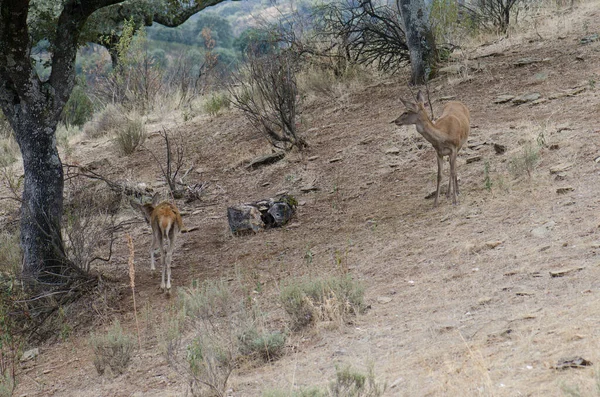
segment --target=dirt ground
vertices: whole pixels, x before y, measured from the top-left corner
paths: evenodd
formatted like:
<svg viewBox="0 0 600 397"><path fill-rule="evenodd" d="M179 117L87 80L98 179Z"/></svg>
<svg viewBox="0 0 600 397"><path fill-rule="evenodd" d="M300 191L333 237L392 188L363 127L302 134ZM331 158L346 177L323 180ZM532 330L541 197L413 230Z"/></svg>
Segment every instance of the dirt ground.
<svg viewBox="0 0 600 397"><path fill-rule="evenodd" d="M372 362L378 381L387 382L386 396L563 396L568 388L578 388L583 396L597 395L600 354L600 233L599 205L600 107L600 40L581 45L581 38L600 31L600 3L594 1L531 23L530 30L471 46L456 56L452 64L461 66L460 74L438 77L430 86L435 114L439 116L444 99L455 97L471 109L471 134L458 159L460 203L454 207L444 196L436 209L426 197L435 190L436 161L434 149L411 127L398 127L389 123L403 111L399 96L410 97L403 75L351 85L331 98L308 97L301 117L303 134L311 147L304 153L292 152L281 162L251 171L244 166L250 159L270 151L268 144L256 134L238 112L231 111L217 117L200 116L176 126L186 139L195 180L208 182L208 193L200 202L181 204L185 224L199 229L181 236L174 258L173 287L189 285L192 280L244 279L262 286L255 299L270 302L275 313L282 312L276 303L280 283L295 277L334 275L346 271L366 285L366 301L372 308L338 329L316 328L290 338L287 355L273 363L236 370L230 380L230 396L260 396L265 389L293 390L300 387L325 384L334 376L336 364L351 364L362 369ZM169 300L158 291L159 277L150 273L147 251L151 235L142 222L128 228L136 244L137 303L151 313L141 323L145 341L124 376L99 376L94 368L87 332L75 331L66 341L39 346L41 354L34 360L22 364L16 396L185 396L187 385L183 377L167 365L149 324L158 321ZM297 218L288 226L250 236L232 237L227 228L227 205L268 197L286 189L300 201ZM85 165L94 160L108 160L97 172L159 186L160 171L146 150L121 158L108 140L83 140L75 144L67 160ZM125 238L121 238L112 262L97 269L128 284ZM515 165L527 144L539 149L539 161L531 173L515 176ZM124 294L114 314L130 332L135 332L131 294ZM547 101L518 105L493 103L500 94L520 95L537 92ZM560 370L554 368L559 360L578 355L595 364L590 367ZM157 115L150 128L157 132L163 123L173 123ZM161 137L152 133L146 146L160 148ZM123 208L122 218L140 218L131 209ZM497 155L493 144L505 145L507 152ZM319 190L303 193L300 188L314 184ZM561 277L551 277L551 271L570 270ZM113 318L105 318L98 330L108 326ZM521 66L515 65L525 58L535 61Z"/></svg>

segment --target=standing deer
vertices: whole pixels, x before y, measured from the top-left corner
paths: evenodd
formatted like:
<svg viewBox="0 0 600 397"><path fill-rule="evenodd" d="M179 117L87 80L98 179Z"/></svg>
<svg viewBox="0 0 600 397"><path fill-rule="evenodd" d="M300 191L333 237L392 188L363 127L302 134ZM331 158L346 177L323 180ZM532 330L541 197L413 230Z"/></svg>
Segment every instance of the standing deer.
<svg viewBox="0 0 600 397"><path fill-rule="evenodd" d="M182 231L183 227L182 219L179 211L175 205L166 201L158 204L159 197L157 192L153 197L151 204L141 204L134 201L130 202L133 208L141 211L145 218L152 228L152 243L150 248L151 264L151 270L155 270L155 265L154 252L156 248L160 248L162 269L161 289L170 291L171 285L171 261L177 235ZM166 286L165 283L165 272L166 274Z"/></svg>
<svg viewBox="0 0 600 397"><path fill-rule="evenodd" d="M415 125L417 130L428 142L432 144L437 153L437 163L438 167L437 184L434 207L437 207L442 176L443 156L448 156L450 165L450 176L446 196L449 197L452 190L453 204L457 204L457 197L459 193L456 169L456 159L458 152L467 140L470 128L470 114L468 109L463 103L456 101L448 102L444 107L442 115L434 122L430 120L425 109L425 98L420 90L417 96L417 103L399 98L406 107L405 112L392 122L399 126L406 125Z"/></svg>

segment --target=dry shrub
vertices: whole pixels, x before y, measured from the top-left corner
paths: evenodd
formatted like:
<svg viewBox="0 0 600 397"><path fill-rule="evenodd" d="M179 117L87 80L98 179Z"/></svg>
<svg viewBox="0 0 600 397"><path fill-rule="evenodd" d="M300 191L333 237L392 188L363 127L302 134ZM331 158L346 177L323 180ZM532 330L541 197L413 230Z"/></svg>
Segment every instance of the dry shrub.
<svg viewBox="0 0 600 397"><path fill-rule="evenodd" d="M90 343L94 352L94 365L101 376L105 371L107 367L115 374L123 374L129 364L135 345L135 337L124 333L123 329L117 320L112 327L103 335L92 333L90 337Z"/></svg>
<svg viewBox="0 0 600 397"><path fill-rule="evenodd" d="M216 116L224 109L228 109L230 106L230 101L226 93L222 92L213 92L204 100L203 107L205 112L212 116Z"/></svg>
<svg viewBox="0 0 600 397"><path fill-rule="evenodd" d="M134 116L126 119L124 126L117 130L115 141L120 152L125 155L133 154L145 141L146 137L146 130L143 119L138 116Z"/></svg>
<svg viewBox="0 0 600 397"><path fill-rule="evenodd" d="M127 119L125 114L121 108L111 104L109 104L102 110L99 113L95 114L92 120L84 125L83 131L86 136L93 139L98 138L112 134L121 128L121 126L125 124Z"/></svg>
<svg viewBox="0 0 600 397"><path fill-rule="evenodd" d="M169 362L179 372L187 375L191 395L200 395L221 396L225 394L229 378L242 359L260 358L264 361L274 360L283 354L286 338L285 333L268 331L261 321L265 315L254 306L248 309L232 292L231 287L224 282L207 281L201 284L195 282L191 287L178 289L178 302L164 318L161 334L161 344ZM191 342L183 344L184 326L188 326L192 333Z"/></svg>
<svg viewBox="0 0 600 397"><path fill-rule="evenodd" d="M10 165L16 161L19 153L19 148L17 143L13 136L11 134L5 138L0 138L0 167L5 167Z"/></svg>
<svg viewBox="0 0 600 397"><path fill-rule="evenodd" d="M4 273L10 276L16 276L20 273L21 265L21 253L19 235L18 231L11 233L7 231L0 232L0 274Z"/></svg>
<svg viewBox="0 0 600 397"><path fill-rule="evenodd" d="M355 314L363 312L365 308L364 301L364 287L347 275L340 277L334 277L327 279L320 279L298 282L293 282L283 288L280 295L280 299L286 312L290 317L292 329L297 330L319 321L331 321L341 323L351 314Z"/></svg>

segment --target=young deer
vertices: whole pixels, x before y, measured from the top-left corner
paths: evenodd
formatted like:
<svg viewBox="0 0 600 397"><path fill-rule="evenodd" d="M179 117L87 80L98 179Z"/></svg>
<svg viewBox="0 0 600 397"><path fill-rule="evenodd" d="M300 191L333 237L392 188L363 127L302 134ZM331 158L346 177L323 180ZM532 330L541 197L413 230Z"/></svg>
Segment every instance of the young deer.
<svg viewBox="0 0 600 397"><path fill-rule="evenodd" d="M468 109L463 103L456 101L448 102L444 107L442 115L434 123L430 120L425 109L425 99L421 91L418 92L417 103L400 98L406 108L405 112L392 122L399 126L406 125L415 125L417 130L428 142L432 144L437 153L437 163L438 167L437 184L434 207L438 206L438 200L442 175L443 156L449 156L450 168L450 176L446 196L449 197L452 190L453 204L457 204L457 194L459 194L456 169L456 159L458 152L467 140L470 128L470 114Z"/></svg>
<svg viewBox="0 0 600 397"><path fill-rule="evenodd" d="M151 264L151 270L155 270L155 265L154 252L156 248L160 248L162 269L161 289L169 291L171 287L171 261L177 235L182 231L183 227L182 219L179 211L175 205L165 201L158 204L159 196L155 193L151 204L140 204L131 200L131 205L142 212L147 222L151 225L152 231L152 243L150 248ZM166 286L165 283L165 272L166 274Z"/></svg>

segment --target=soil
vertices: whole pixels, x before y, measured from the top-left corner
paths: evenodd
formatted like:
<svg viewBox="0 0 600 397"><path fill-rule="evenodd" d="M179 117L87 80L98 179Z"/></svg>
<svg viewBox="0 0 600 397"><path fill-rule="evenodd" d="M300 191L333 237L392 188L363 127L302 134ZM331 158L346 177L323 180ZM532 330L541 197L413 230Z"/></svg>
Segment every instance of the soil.
<svg viewBox="0 0 600 397"><path fill-rule="evenodd" d="M350 364L363 370L372 362L377 380L388 384L386 396L562 396L572 389L591 396L599 383L596 368L600 360L600 229L599 208L600 96L596 83L600 78L600 40L581 45L580 39L600 30L597 0L532 21L528 30L467 47L450 61L462 67L458 75L438 77L428 87L436 116L449 96L466 104L471 112L471 134L458 159L459 204L455 206L443 195L436 209L427 197L435 190L436 152L412 127L398 127L390 123L404 110L398 98L411 96L404 77L371 77L329 95L306 97L300 128L310 146L305 152L292 151L282 161L251 171L244 164L270 151L270 146L235 110L215 117L199 116L183 123L157 115L149 126L151 133L166 126L185 140L188 160L194 167L188 179L208 183L202 200L190 203L178 202L186 226L199 228L179 237L172 276L174 287L189 286L193 280L225 280L233 285L252 285L252 296L270 310L273 323L285 328L286 318L277 300L281 283L297 278L349 274L366 285L365 298L371 309L338 327L318 326L289 338L286 355L271 364L241 366L229 379L229 396L260 396L266 389L294 390L308 386L323 386L334 377L336 365ZM188 387L184 374L170 367L158 346L156 330L162 314L176 298L159 292L160 276L149 269L150 232L139 214L124 205L119 216L140 221L124 228L111 261L93 269L120 281L123 291L111 315L99 319L90 327L77 328L63 341L41 344L38 358L20 364L16 396L184 396ZM136 298L143 344L124 375L98 375L94 367L88 332L105 330L116 317L131 334L136 333L128 274L126 233L132 234L136 247ZM97 172L114 179L125 179L161 187L159 166L147 150L120 157L109 139L75 141L66 162L83 164L104 159ZM246 236L230 235L225 212L229 205L270 197L285 189L300 202L295 220L288 226ZM518 105L493 103L501 94L520 95L536 92L546 101ZM577 355L594 364L581 368L555 369L560 360ZM160 135L152 133L145 145L160 154L164 149ZM553 94L583 88L581 92L552 99ZM532 164L529 174L522 163L529 153ZM506 152L497 155L494 144L506 146ZM301 188L313 184L318 190L302 193ZM448 162L442 184L447 184Z"/></svg>

